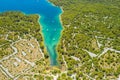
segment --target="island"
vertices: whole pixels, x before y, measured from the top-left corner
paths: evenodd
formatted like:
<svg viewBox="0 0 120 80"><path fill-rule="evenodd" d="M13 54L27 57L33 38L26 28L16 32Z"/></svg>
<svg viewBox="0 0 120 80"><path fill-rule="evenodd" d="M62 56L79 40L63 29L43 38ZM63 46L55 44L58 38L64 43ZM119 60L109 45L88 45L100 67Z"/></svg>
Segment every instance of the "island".
<svg viewBox="0 0 120 80"><path fill-rule="evenodd" d="M60 39L58 45L56 45L57 57L58 64L53 66L51 65L50 61L50 57L46 47L44 43L44 39L42 33L42 28L39 22L40 16L41 15L35 14L29 14L29 15L22 12L17 11L13 11L1 12L0 15L0 80L119 80L120 78L120 13L120 1L116 0L48 0L55 6L59 6L62 10L62 14L60 15L61 21L61 23L63 27L62 31L60 35Z"/></svg>

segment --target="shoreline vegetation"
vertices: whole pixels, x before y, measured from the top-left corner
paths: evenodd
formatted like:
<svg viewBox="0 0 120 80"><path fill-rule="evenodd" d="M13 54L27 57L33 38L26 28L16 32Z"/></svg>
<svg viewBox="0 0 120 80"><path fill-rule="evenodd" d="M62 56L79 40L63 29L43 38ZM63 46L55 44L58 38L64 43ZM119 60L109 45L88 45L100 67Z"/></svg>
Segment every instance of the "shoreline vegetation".
<svg viewBox="0 0 120 80"><path fill-rule="evenodd" d="M62 29L60 33L60 37L58 42L56 46L57 57L58 65L56 66L60 66L60 64L58 60L59 55L57 49L59 44L61 40L61 36L64 29L62 21L62 17L61 17L64 12L62 8L60 7L62 11L62 12L59 16L60 22L62 26Z"/></svg>
<svg viewBox="0 0 120 80"><path fill-rule="evenodd" d="M38 13L39 18L38 21L41 31L40 29L40 33L43 39L44 51L45 58L48 58L49 52L48 54L47 49L44 42L44 36L42 32L42 26L40 22L40 19L41 17Z"/></svg>

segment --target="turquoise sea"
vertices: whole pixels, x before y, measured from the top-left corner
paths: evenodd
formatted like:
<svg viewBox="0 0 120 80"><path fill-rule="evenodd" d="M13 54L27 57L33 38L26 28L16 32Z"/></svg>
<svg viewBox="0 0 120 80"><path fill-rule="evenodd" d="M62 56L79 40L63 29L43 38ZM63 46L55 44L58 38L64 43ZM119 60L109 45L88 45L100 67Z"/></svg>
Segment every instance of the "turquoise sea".
<svg viewBox="0 0 120 80"><path fill-rule="evenodd" d="M1 0L0 3L0 12L11 11L20 11L25 13L26 14L38 14L40 15L40 19L39 21L42 28L41 27L42 31L42 34L44 38L44 42L50 57L51 65L56 65L58 64L57 59L56 45L58 44L60 38L60 34L62 29L62 26L60 21L60 17L59 17L62 12L61 8L53 5L49 2L46 0Z"/></svg>

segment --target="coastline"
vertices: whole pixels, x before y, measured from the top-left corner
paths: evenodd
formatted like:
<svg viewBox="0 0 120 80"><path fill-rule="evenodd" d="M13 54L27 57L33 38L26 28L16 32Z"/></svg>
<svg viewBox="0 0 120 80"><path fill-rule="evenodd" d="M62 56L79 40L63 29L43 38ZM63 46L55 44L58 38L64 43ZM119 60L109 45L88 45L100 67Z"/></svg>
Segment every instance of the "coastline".
<svg viewBox="0 0 120 80"><path fill-rule="evenodd" d="M55 5L55 4L48 0L45 0L53 6L55 7L59 7Z"/></svg>
<svg viewBox="0 0 120 80"><path fill-rule="evenodd" d="M37 21L39 25L40 29L39 33L41 34L43 40L44 52L44 56L47 52L47 50L45 46L43 33L42 32L42 26L40 22L41 15L37 14L38 13L34 14L26 14L26 13L21 11L21 13L25 14L23 15L29 15L27 16L32 15L37 15L38 16L38 20ZM40 47L41 47L41 46L40 45Z"/></svg>
<svg viewBox="0 0 120 80"><path fill-rule="evenodd" d="M44 36L42 30L42 24L40 23L41 15L38 14L39 17L38 20L39 25L40 29L40 33L43 39L44 49L44 55L47 53L49 55L47 52L47 48L46 48L45 44L44 40L45 42Z"/></svg>
<svg viewBox="0 0 120 80"><path fill-rule="evenodd" d="M62 31L61 29L59 40L57 45L56 46L57 58L58 61L58 56L59 56L58 52L57 48L58 49L59 44L61 44L61 38L63 34L63 30L64 30L62 19L62 15L64 12L62 8L63 7L60 7L62 11L62 12L59 16L60 22L62 26Z"/></svg>
<svg viewBox="0 0 120 80"><path fill-rule="evenodd" d="M57 49L61 41L61 36L62 38L64 28L63 25L62 19L62 15L64 12L63 8L59 6L57 6L48 0L47 0L49 4L50 3L52 6L59 7L61 9L61 13L59 14L59 18L62 29L60 33L60 35L58 43L56 44L56 48L55 49L57 54L57 58L58 64L57 66L59 66L58 55L59 57L58 50Z"/></svg>
<svg viewBox="0 0 120 80"><path fill-rule="evenodd" d="M59 44L60 44L62 34L63 34L64 27L63 26L62 19L62 15L64 12L63 8L58 6L57 6L48 0L46 0L48 3L55 7L59 7L61 9L61 13L58 15L59 17L60 22L62 29L60 33L60 35L58 43L56 45L55 52L56 50L57 59L56 57L57 63L57 65L50 65L53 66L59 66L58 56L59 56L57 49ZM37 14L39 16L38 21L38 22L40 26L40 34L42 35L44 47L44 52L45 50L44 54L48 54L49 56L50 63L51 63L50 56L50 55L47 49L46 45L44 41L45 41L44 36L42 30L42 24L40 23L41 15Z"/></svg>
<svg viewBox="0 0 120 80"><path fill-rule="evenodd" d="M48 51L47 48L45 41L44 34L42 30L43 26L43 25L40 21L41 18L44 18L44 16L42 17L43 16L37 13L34 14L26 13L20 10L16 10L18 11L10 11L11 12L20 12L27 16L32 15L37 15L38 16L38 20L37 21L39 25L40 29L39 33L41 34L43 41L44 50L43 48L44 52L44 54L46 54L50 56L48 57L51 57ZM64 11L63 11L62 7L57 6L52 3L48 0L46 0L49 4L55 7L59 7L57 8L61 9L58 15L57 14L57 18L59 18L59 20L61 27L62 28L58 37L59 37L55 45L57 46L54 48L56 54L54 55L58 55L56 57L56 59L59 64L58 57L59 56L58 53L57 48L61 40L61 36L64 29L63 25L62 27L62 22L61 15L62 15ZM4 12L8 12L8 11L4 11ZM3 13L2 11L1 13ZM48 59L50 60L50 58ZM52 61L50 61L50 62L51 62ZM53 66L54 66L54 65L53 64Z"/></svg>

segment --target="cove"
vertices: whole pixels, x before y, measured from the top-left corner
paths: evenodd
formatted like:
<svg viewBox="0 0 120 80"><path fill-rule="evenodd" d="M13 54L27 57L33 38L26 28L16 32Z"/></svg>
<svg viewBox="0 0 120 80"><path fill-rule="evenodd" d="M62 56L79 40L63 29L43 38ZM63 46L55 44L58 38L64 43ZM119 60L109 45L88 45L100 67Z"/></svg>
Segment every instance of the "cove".
<svg viewBox="0 0 120 80"><path fill-rule="evenodd" d="M55 6L51 4L51 3L46 0L1 0L0 3L0 12L11 11L20 11L26 14L38 14L40 17L39 22L42 28L41 27L42 31L42 34L44 39L44 43L48 52L50 57L51 65L53 66L58 64L57 59L57 54L56 47L59 41L60 37L61 29L62 31L62 26L60 20L60 14L62 13L62 9L61 11L60 7Z"/></svg>

